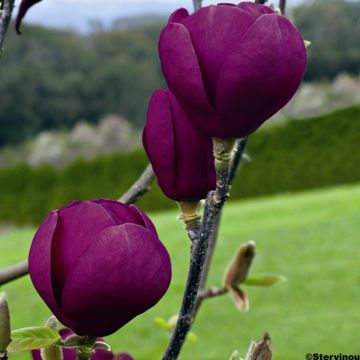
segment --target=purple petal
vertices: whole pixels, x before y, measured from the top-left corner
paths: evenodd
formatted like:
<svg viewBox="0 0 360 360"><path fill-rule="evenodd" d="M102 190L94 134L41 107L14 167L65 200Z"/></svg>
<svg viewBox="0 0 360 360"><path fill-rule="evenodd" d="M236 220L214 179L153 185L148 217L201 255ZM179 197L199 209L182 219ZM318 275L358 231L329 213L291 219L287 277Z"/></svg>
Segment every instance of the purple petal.
<svg viewBox="0 0 360 360"><path fill-rule="evenodd" d="M239 46L229 58L223 68L219 80L217 98L217 109L224 125L226 126L225 137L243 137L249 134L284 106L293 96L301 83L306 66L306 53L303 41L298 31L287 18L273 14L261 16L249 30Z"/></svg>
<svg viewBox="0 0 360 360"><path fill-rule="evenodd" d="M163 192L170 198L174 200L199 200L206 197L207 192L215 188L215 172L213 162L211 139L199 133L193 125L184 111L170 91L162 90L155 91L155 93L149 105L147 122L143 134L144 146L152 164L160 186Z"/></svg>
<svg viewBox="0 0 360 360"><path fill-rule="evenodd" d="M21 26L22 21L26 14L29 8L33 6L35 4L41 1L42 0L22 0L16 19L15 24L16 33L21 34L20 28Z"/></svg>
<svg viewBox="0 0 360 360"><path fill-rule="evenodd" d="M189 15L188 11L184 8L179 8L171 14L169 19L168 23L182 23Z"/></svg>
<svg viewBox="0 0 360 360"><path fill-rule="evenodd" d="M175 137L175 147L177 174L176 184L177 190L177 200L197 200L205 198L208 192L215 189L216 185L216 175L214 167L214 162L212 152L212 140L208 137L201 134L193 125L173 95L169 92L169 96L173 117L173 122Z"/></svg>
<svg viewBox="0 0 360 360"><path fill-rule="evenodd" d="M171 267L169 255L159 239L143 227L132 224L109 227L97 237L79 259L77 265L67 277L63 292L62 302L62 310L71 321L65 325L71 328L79 335L105 336L114 332L136 316L142 313L157 303L165 293L170 283L171 275Z"/></svg>
<svg viewBox="0 0 360 360"><path fill-rule="evenodd" d="M132 207L128 205L119 202L119 201L108 199L98 199L90 201L102 206L109 214L112 218L114 222L114 225L120 225L128 222L135 223L139 225L145 225L142 217L137 211L133 211Z"/></svg>
<svg viewBox="0 0 360 360"><path fill-rule="evenodd" d="M192 41L189 33L184 25L177 23L169 23L161 33L159 43L159 51L162 69L169 87L180 101L185 104L195 104L203 109L212 110L208 100L204 85L201 71L195 51L193 47Z"/></svg>
<svg viewBox="0 0 360 360"><path fill-rule="evenodd" d="M106 209L99 204L91 201L84 201L79 204L62 209L58 211L59 218L52 244L52 258L53 262L52 267L53 285L58 303L60 300L63 286L68 275L77 263L79 258L82 254L92 243L96 235L106 228L118 224L116 220L112 217Z"/></svg>
<svg viewBox="0 0 360 360"><path fill-rule="evenodd" d="M122 353L118 354L114 355L114 356L113 360L134 360L134 359L130 354L126 353Z"/></svg>
<svg viewBox="0 0 360 360"><path fill-rule="evenodd" d="M148 156L151 161L154 171L158 175L157 179L161 188L166 195L171 198L176 198L176 183L174 141L174 137L172 117L168 95L166 90L156 90L151 97L148 108L146 124L143 131L143 144ZM166 134L166 136L161 136L161 134ZM161 129L161 133L159 133L159 129Z"/></svg>
<svg viewBox="0 0 360 360"><path fill-rule="evenodd" d="M29 262L29 271L32 282L37 291L45 302L51 309L56 316L59 314L60 310L54 295L52 277L52 270L51 252L52 242L58 222L58 212L51 212L40 226L35 235L31 246L28 260Z"/></svg>
<svg viewBox="0 0 360 360"><path fill-rule="evenodd" d="M256 4L252 2L241 2L236 6L242 10L243 10L256 17L258 17L265 14L273 14L275 13L273 9L269 6L260 4Z"/></svg>
<svg viewBox="0 0 360 360"><path fill-rule="evenodd" d="M225 61L232 52L235 44L239 43L246 32L256 19L255 17L242 10L237 7L229 6L208 6L199 10L185 20L184 24L190 33L193 44L200 66L202 70L206 88L211 100L212 104L215 104L216 88L219 74ZM174 46L179 46L179 51L181 51L181 45L175 43ZM174 93L176 97L177 95L170 84L170 88ZM179 76L183 77L185 73L180 73Z"/></svg>
<svg viewBox="0 0 360 360"><path fill-rule="evenodd" d="M142 221L142 225L151 232L157 237L158 235L155 227L153 223L147 215L142 211L134 205L133 204L129 206L133 211L134 211L141 217Z"/></svg>

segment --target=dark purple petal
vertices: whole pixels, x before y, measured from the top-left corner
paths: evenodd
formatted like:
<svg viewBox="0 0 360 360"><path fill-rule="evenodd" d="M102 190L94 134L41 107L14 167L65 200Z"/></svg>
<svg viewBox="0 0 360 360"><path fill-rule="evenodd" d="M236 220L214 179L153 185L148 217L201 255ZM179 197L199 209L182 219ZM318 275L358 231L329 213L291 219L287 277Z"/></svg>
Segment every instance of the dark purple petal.
<svg viewBox="0 0 360 360"><path fill-rule="evenodd" d="M188 11L184 8L179 8L170 15L170 17L168 21L168 23L182 23L189 15Z"/></svg>
<svg viewBox="0 0 360 360"><path fill-rule="evenodd" d="M114 356L113 360L134 360L134 359L130 354L126 353L120 353L122 354L118 354L114 355Z"/></svg>
<svg viewBox="0 0 360 360"><path fill-rule="evenodd" d="M243 10L256 17L258 17L265 14L273 14L275 13L273 9L269 6L260 4L256 4L252 2L241 2L236 6L242 10Z"/></svg>
<svg viewBox="0 0 360 360"><path fill-rule="evenodd" d="M118 201L109 199L99 199L91 201L100 205L107 211L114 221L114 225L120 225L128 222L133 223L140 225L144 225L143 217L136 211L132 211L130 205L123 204Z"/></svg>
<svg viewBox="0 0 360 360"><path fill-rule="evenodd" d="M183 22L190 33L192 42L201 68L206 88L213 105L215 104L216 88L219 74L224 63L233 50L235 45L240 42L243 36L256 19L255 17L242 10L237 7L223 6L208 6L199 10L189 17ZM170 88L177 97L177 94L169 83ZM185 76L182 72L179 76ZM178 46L175 41L174 46ZM183 51L180 46L179 51Z"/></svg>
<svg viewBox="0 0 360 360"><path fill-rule="evenodd" d="M202 74L189 32L184 25L176 23L169 23L161 33L159 43L159 51L162 69L169 87L181 103L189 104L195 104L203 109L211 110L205 89Z"/></svg>
<svg viewBox="0 0 360 360"><path fill-rule="evenodd" d="M174 134L171 110L168 96L166 90L156 90L151 97L148 108L146 124L143 131L143 145L152 164L155 174L158 174L157 179L161 188L166 195L171 198L176 198L176 174L175 170L176 166L175 161ZM166 134L166 136L162 136L161 134Z"/></svg>
<svg viewBox="0 0 360 360"><path fill-rule="evenodd" d="M105 229L118 223L110 213L101 205L91 201L84 201L75 205L62 209L58 211L59 218L55 233L52 242L52 268L53 284L56 300L60 303L62 289L68 275L76 265L80 256L92 243L95 236Z"/></svg>
<svg viewBox="0 0 360 360"><path fill-rule="evenodd" d="M177 172L176 187L177 185L177 200L197 200L205 198L208 192L215 189L216 185L216 176L212 151L212 143L211 139L201 134L193 125L184 111L170 91L168 92L173 116L173 122L175 137L175 148Z"/></svg>
<svg viewBox="0 0 360 360"><path fill-rule="evenodd" d="M134 205L129 205L130 209L134 211L140 216L142 220L142 224L141 225L148 229L151 232L156 236L158 236L156 229L154 225L148 216L142 211Z"/></svg>
<svg viewBox="0 0 360 360"><path fill-rule="evenodd" d="M306 53L303 41L299 33L293 25L287 18L273 14L260 16L248 32L236 50L228 59L222 70L219 80L217 98L217 110L226 130L222 137L243 137L251 133L286 104L296 92L302 80L306 66Z"/></svg>
<svg viewBox="0 0 360 360"><path fill-rule="evenodd" d="M15 24L16 33L21 34L20 28L21 26L22 21L30 7L37 3L41 1L42 0L22 0L16 19Z"/></svg>
<svg viewBox="0 0 360 360"><path fill-rule="evenodd" d="M159 239L143 227L133 224L109 227L96 237L78 260L77 265L68 276L62 294L62 310L66 318L66 325L80 335L105 336L114 332L135 317L156 304L165 293L170 283L171 275L171 267L169 255Z"/></svg>
<svg viewBox="0 0 360 360"><path fill-rule="evenodd" d="M206 193L215 188L215 172L213 163L212 148L212 143L210 138L204 136L195 129L184 111L170 91L162 90L157 90L150 101L147 120L143 135L143 140L145 149L152 164L160 186L163 192L170 198L177 201L192 200L199 200L206 197Z"/></svg>
<svg viewBox="0 0 360 360"><path fill-rule="evenodd" d="M40 226L35 235L31 246L28 260L29 262L29 271L33 284L37 291L56 316L61 313L54 295L52 275L52 265L51 252L52 242L58 222L58 216L57 212L51 212Z"/></svg>

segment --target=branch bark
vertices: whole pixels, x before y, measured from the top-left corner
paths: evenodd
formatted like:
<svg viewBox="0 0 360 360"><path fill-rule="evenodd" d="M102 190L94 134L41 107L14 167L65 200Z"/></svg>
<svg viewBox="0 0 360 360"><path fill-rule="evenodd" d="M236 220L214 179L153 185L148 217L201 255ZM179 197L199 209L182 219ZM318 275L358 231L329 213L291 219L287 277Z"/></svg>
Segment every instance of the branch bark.
<svg viewBox="0 0 360 360"><path fill-rule="evenodd" d="M221 210L217 217L216 221L215 228L209 240L209 246L208 251L203 270L200 282L199 289L201 291L205 289L215 249L218 237L221 220L222 212ZM239 139L235 147L235 153L231 163L229 179L229 184L231 185L236 175L247 144L248 138ZM199 298L196 308L196 313L203 299Z"/></svg>
<svg viewBox="0 0 360 360"><path fill-rule="evenodd" d="M200 230L199 231L196 238L193 239L189 271L178 321L162 360L176 360L178 356L195 317L197 309L197 297L201 279L210 244L211 237L214 231L219 214L224 204L228 197L229 187L229 180L232 168L229 163L223 162L220 166L216 166L217 178L217 187L215 191L210 192L207 198ZM215 141L214 144L216 162L226 161L224 156L227 152L227 147L226 142L221 142Z"/></svg>
<svg viewBox="0 0 360 360"><path fill-rule="evenodd" d="M12 13L14 6L15 0L3 0L3 7L0 11L0 57L3 50L3 47L7 31L11 18Z"/></svg>
<svg viewBox="0 0 360 360"><path fill-rule="evenodd" d="M155 177L151 164L149 164L143 172L142 174L136 182L131 186L129 190L120 197L119 201L126 204L132 204L134 203L143 195L149 190L152 183Z"/></svg>
<svg viewBox="0 0 360 360"><path fill-rule="evenodd" d="M27 274L28 272L28 263L29 262L25 261L20 263L6 268L0 271L0 286L17 279Z"/></svg>
<svg viewBox="0 0 360 360"><path fill-rule="evenodd" d="M202 4L202 0L193 0L194 11L196 11L201 8Z"/></svg>
<svg viewBox="0 0 360 360"><path fill-rule="evenodd" d="M279 0L279 7L282 14L285 15L286 9L286 0Z"/></svg>

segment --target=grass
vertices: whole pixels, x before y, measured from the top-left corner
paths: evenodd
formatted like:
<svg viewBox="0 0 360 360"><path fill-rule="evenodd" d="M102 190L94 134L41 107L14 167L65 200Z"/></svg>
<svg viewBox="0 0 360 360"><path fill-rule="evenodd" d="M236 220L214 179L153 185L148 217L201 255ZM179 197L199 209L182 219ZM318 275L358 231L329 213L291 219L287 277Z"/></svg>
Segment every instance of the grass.
<svg viewBox="0 0 360 360"><path fill-rule="evenodd" d="M210 278L210 284L220 285L225 267L240 244L252 238L257 244L257 254L252 272L268 272L284 274L288 279L287 283L271 288L247 288L251 305L250 312L244 314L237 311L228 296L209 300L202 307L193 330L198 336L198 342L187 344L181 356L181 360L227 360L234 349L244 354L251 339L259 338L265 331L269 331L273 340L274 359L303 359L307 351L328 354L360 354L359 330L360 318L359 304L360 298L360 252L359 248L360 220L360 186L349 186L325 190L245 201L229 204L224 215L220 238ZM156 327L153 320L155 316L169 317L178 311L188 264L188 241L176 219L176 211L152 215L153 219L172 256L173 266L173 279L171 287L164 299L152 310L139 317L108 339L115 351L130 351L137 360L159 360L169 335ZM8 292L11 307L13 328L45 323L49 312L32 288L29 279L25 278L2 288ZM25 258L34 229L22 229L8 232L0 236L0 266L4 266ZM21 354L14 359L28 359L28 355Z"/></svg>

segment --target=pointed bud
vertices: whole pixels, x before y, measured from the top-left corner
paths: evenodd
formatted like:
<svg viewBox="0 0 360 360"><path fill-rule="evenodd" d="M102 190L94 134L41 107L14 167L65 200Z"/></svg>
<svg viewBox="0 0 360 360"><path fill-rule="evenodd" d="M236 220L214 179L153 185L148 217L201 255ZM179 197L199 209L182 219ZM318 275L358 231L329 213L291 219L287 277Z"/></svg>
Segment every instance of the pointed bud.
<svg viewBox="0 0 360 360"><path fill-rule="evenodd" d="M270 335L266 333L263 338L263 339L257 342L252 342L249 348L247 356L246 355L246 360L271 360L272 358L272 352L271 348Z"/></svg>
<svg viewBox="0 0 360 360"><path fill-rule="evenodd" d="M245 280L247 276L255 254L255 244L252 240L240 247L235 255L226 271L224 278L224 287L228 289L231 287L236 287L240 285Z"/></svg>
<svg viewBox="0 0 360 360"><path fill-rule="evenodd" d="M305 48L309 48L307 47L311 46L312 42L307 40L304 40L304 44Z"/></svg>
<svg viewBox="0 0 360 360"><path fill-rule="evenodd" d="M0 296L0 354L5 353L8 345L10 344L11 340L10 314L9 311L8 303L6 297L4 293L1 293Z"/></svg>

